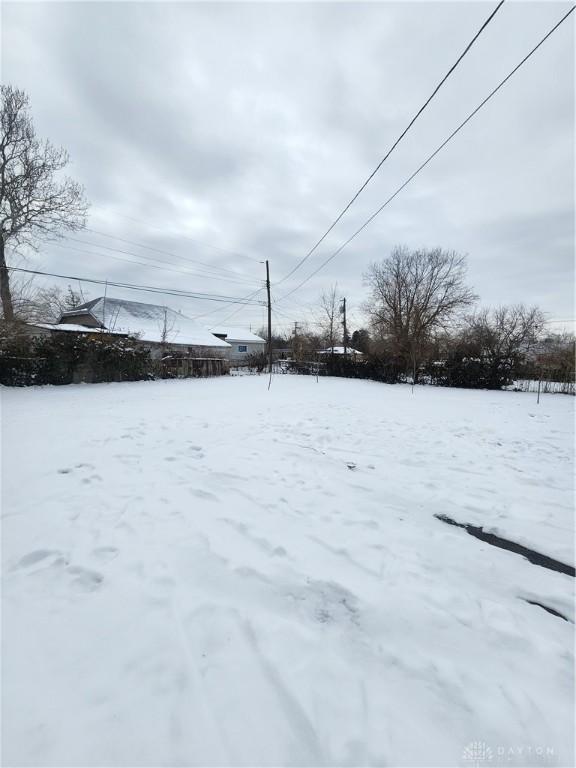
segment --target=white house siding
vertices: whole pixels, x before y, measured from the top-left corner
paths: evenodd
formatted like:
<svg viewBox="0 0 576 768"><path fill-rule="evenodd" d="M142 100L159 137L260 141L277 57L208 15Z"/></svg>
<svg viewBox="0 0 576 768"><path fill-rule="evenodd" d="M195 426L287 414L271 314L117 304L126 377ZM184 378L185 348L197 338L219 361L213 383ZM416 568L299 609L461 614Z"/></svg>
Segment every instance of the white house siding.
<svg viewBox="0 0 576 768"><path fill-rule="evenodd" d="M230 346L230 358L231 362L239 362L251 356L264 353L266 349L266 343L264 339L247 329L240 327L213 327L209 330L220 339L224 339Z"/></svg>
<svg viewBox="0 0 576 768"><path fill-rule="evenodd" d="M266 345L265 341L259 342L244 341L226 338L226 342L230 345L230 361L240 361L252 355L265 353Z"/></svg>

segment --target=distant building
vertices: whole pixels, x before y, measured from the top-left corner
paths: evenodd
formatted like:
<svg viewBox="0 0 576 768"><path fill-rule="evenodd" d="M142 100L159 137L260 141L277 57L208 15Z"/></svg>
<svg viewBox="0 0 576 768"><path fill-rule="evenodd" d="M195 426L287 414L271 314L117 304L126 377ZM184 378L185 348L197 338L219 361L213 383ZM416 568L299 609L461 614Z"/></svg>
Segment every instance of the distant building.
<svg viewBox="0 0 576 768"><path fill-rule="evenodd" d="M342 346L333 346L318 352L319 355L328 355L343 356L343 355L361 358L363 357L363 353L350 347L346 347L346 349Z"/></svg>
<svg viewBox="0 0 576 768"><path fill-rule="evenodd" d="M170 353L200 358L225 358L229 360L231 348L227 342L204 328L191 319L165 306L144 303L106 297L100 297L63 313L58 324L51 329L58 329L70 324L76 331L79 327L85 331L90 329L132 336L150 348L152 358L160 358Z"/></svg>
<svg viewBox="0 0 576 768"><path fill-rule="evenodd" d="M236 327L228 328L215 328L211 329L211 333L228 343L231 346L230 355L230 361L239 361L251 355L264 353L266 349L266 341L260 337L248 330Z"/></svg>

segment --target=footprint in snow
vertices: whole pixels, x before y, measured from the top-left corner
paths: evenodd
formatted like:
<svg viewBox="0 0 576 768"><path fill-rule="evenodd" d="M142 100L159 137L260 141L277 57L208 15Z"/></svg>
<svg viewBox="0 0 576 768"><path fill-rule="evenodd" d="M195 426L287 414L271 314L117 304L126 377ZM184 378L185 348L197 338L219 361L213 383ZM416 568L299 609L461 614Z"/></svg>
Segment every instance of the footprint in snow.
<svg viewBox="0 0 576 768"><path fill-rule="evenodd" d="M347 624L358 625L360 616L357 597L336 583L317 581L307 578L307 584L296 586L286 590L285 596L292 603L292 607L312 621L322 624L333 624L341 629Z"/></svg>
<svg viewBox="0 0 576 768"><path fill-rule="evenodd" d="M280 557L285 557L287 556L287 552L284 547L278 546L272 551L272 555Z"/></svg>
<svg viewBox="0 0 576 768"><path fill-rule="evenodd" d="M218 497L211 493L200 489L190 489L190 493L198 498L214 501L219 501Z"/></svg>
<svg viewBox="0 0 576 768"><path fill-rule="evenodd" d="M68 557L59 550L34 550L23 556L18 562L14 570L26 570L31 578L37 579L41 576L44 583L46 579L45 574L51 572L55 577L60 578L64 576L70 578L70 585L73 590L79 592L92 592L99 588L104 578L102 574L96 571L77 566L70 566ZM32 567L39 564L43 565L39 568Z"/></svg>
<svg viewBox="0 0 576 768"><path fill-rule="evenodd" d="M20 559L15 567L17 569L26 569L51 557L60 558L62 557L62 553L57 550L49 550L36 550L25 555Z"/></svg>
<svg viewBox="0 0 576 768"><path fill-rule="evenodd" d="M107 563L111 561L117 557L119 553L118 549L112 546L103 546L97 548L92 551L92 556L100 562L103 563Z"/></svg>
<svg viewBox="0 0 576 768"><path fill-rule="evenodd" d="M95 571L90 570L77 566L72 566L67 569L69 574L73 576L71 584L74 590L81 592L92 592L99 588L103 580L103 575Z"/></svg>
<svg viewBox="0 0 576 768"><path fill-rule="evenodd" d="M100 482L102 481L102 477L96 474L91 475L82 479L82 483L88 485L86 484L90 484L93 482Z"/></svg>
<svg viewBox="0 0 576 768"><path fill-rule="evenodd" d="M95 469L94 465L87 463L79 463L71 467L64 467L57 470L58 474L70 474L77 470L93 470ZM92 474L91 476L83 478L82 481L84 483L89 483L95 480L99 481L103 478L96 474Z"/></svg>

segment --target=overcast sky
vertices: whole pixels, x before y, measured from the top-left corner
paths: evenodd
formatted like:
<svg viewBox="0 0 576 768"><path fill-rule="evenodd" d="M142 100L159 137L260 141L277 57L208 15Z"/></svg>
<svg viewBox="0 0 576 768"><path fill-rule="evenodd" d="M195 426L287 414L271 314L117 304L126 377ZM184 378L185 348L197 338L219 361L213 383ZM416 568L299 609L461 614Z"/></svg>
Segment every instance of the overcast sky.
<svg viewBox="0 0 576 768"><path fill-rule="evenodd" d="M273 284L281 279L314 244L384 154L495 6L485 2L321 3L2 3L2 81L28 91L38 134L68 148L72 159L70 174L84 185L92 205L87 227L133 244L87 231L57 245L44 245L28 266L67 274L244 297L262 283L264 258L270 260ZM468 255L469 281L486 305L520 302L540 305L561 329L574 315L574 28L573 15L435 160L343 252L293 296L278 304L275 320L281 325L306 320L321 291L336 282L349 303L352 329L362 322L361 304L367 298L362 276L369 262L384 258L395 244L453 249ZM346 239L416 168L570 7L568 3L508 1L412 130L329 238L293 277L272 289L277 298L298 284ZM236 307L165 296L164 302L192 316L212 311L202 322L224 320ZM233 322L260 327L265 316L261 307L243 308ZM162 303L159 297L109 288L109 295ZM82 284L87 298L103 294L99 287ZM188 259L215 266L210 275ZM135 242L165 251L170 255L142 249ZM106 251L103 245L129 252Z"/></svg>

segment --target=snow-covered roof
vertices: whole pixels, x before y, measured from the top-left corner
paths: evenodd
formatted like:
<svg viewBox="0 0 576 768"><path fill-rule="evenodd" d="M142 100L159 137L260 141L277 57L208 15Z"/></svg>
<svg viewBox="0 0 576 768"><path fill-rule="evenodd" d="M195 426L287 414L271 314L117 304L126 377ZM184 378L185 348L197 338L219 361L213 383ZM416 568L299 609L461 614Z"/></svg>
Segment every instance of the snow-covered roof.
<svg viewBox="0 0 576 768"><path fill-rule="evenodd" d="M115 330L111 331L97 327L93 327L71 323L52 324L50 323L28 323L29 326L36 327L58 332L69 332L97 334L99 333L119 335L127 335L119 331Z"/></svg>
<svg viewBox="0 0 576 768"><path fill-rule="evenodd" d="M140 340L157 343L164 341L169 344L179 344L193 346L218 347L228 347L229 345L189 318L167 307L163 306L106 297L100 297L84 304L77 308L63 313L62 318L86 314L85 309L100 323L109 330L132 335L137 335Z"/></svg>
<svg viewBox="0 0 576 768"><path fill-rule="evenodd" d="M228 341L258 343L266 343L265 340L248 330L238 327L228 327L224 328L216 327L209 330L215 334L226 335Z"/></svg>
<svg viewBox="0 0 576 768"><path fill-rule="evenodd" d="M318 354L328 354L341 355L348 354L357 355L361 355L362 353L350 347L346 347L346 351L343 346L334 346L318 352Z"/></svg>

